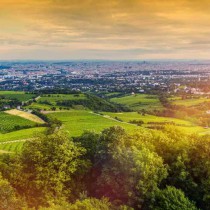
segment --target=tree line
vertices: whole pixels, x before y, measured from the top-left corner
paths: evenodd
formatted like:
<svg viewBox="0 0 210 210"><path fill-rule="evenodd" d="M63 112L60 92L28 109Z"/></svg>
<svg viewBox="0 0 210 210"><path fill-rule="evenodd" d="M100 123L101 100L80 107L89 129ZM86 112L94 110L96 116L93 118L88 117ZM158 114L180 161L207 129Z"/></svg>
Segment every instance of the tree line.
<svg viewBox="0 0 210 210"><path fill-rule="evenodd" d="M16 155L2 155L0 162L0 209L4 210L33 209L47 210L80 209L98 209L129 210L133 209L150 210L196 210L201 209L206 210L210 210L210 169L209 165L210 149L210 140L209 136L186 135L171 126L166 126L163 131L149 131L143 128L131 134L128 133L120 127L113 127L105 130L100 133L86 131L81 136L73 138L69 138L68 134L58 131L51 134L37 136L35 141L29 141L24 144L22 152Z"/></svg>

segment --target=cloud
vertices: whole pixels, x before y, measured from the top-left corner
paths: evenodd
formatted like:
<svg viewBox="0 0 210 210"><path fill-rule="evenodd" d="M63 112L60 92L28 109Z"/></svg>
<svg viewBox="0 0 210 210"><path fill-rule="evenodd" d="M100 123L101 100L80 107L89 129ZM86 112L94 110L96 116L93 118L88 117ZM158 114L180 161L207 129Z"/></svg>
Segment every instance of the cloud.
<svg viewBox="0 0 210 210"><path fill-rule="evenodd" d="M76 56L80 57L89 52L93 59L98 56L107 58L109 54L111 58L132 57L135 59L141 56L150 58L158 56L165 57L173 56L183 58L190 56L197 58L198 54L206 57L210 56L210 50L208 50L210 43L210 2L206 0L119 0L26 0L0 0L0 44L14 57L16 53L13 49L20 49L23 53L20 55L25 56L23 50L33 57L33 52L44 51L48 53L45 57L56 59L56 53L51 52L59 52L61 56L71 58L74 51ZM134 49L141 49L140 52ZM201 52L205 49L205 53Z"/></svg>

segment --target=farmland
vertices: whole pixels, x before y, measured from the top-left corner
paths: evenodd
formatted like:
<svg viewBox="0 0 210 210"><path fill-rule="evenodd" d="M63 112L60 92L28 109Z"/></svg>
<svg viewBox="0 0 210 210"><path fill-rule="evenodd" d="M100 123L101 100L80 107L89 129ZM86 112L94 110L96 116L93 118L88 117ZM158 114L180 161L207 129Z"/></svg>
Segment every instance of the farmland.
<svg viewBox="0 0 210 210"><path fill-rule="evenodd" d="M173 99L175 98L171 98L171 100L170 100L173 105L176 105L190 107L196 106L198 105L206 102L210 102L210 99L205 97L201 97L199 98L185 99L177 98Z"/></svg>
<svg viewBox="0 0 210 210"><path fill-rule="evenodd" d="M151 124L155 125L156 123L157 125L160 123L172 124L181 130L182 130L188 134L196 133L205 134L205 133L210 132L210 129L204 129L203 127L199 126L196 125L190 122L190 121L173 118L167 117L160 117L152 115L148 115L142 116L136 112L112 113L108 112L110 113L105 112L104 115L110 116L110 117L119 119L125 122L129 122L133 120L139 120L143 121L144 124L141 126L146 127L147 127Z"/></svg>
<svg viewBox="0 0 210 210"><path fill-rule="evenodd" d="M34 137L35 136L44 132L46 128L38 127L40 128L36 128L24 129L18 131L14 131L9 133L4 134L0 133L0 154L5 151L10 152L17 152L21 150L22 146L26 140L33 139Z"/></svg>
<svg viewBox="0 0 210 210"><path fill-rule="evenodd" d="M50 94L48 95L42 95L38 101L39 103L48 102L53 105L56 105L56 102L66 100L79 100L84 99L86 98L84 94Z"/></svg>
<svg viewBox="0 0 210 210"><path fill-rule="evenodd" d="M0 144L0 154L7 153L17 153L21 151L24 143L24 141L19 141L21 142L15 142L3 144Z"/></svg>
<svg viewBox="0 0 210 210"><path fill-rule="evenodd" d="M56 118L62 121L64 125L63 128L64 130L68 131L70 136L78 136L82 134L84 130L92 130L98 132L99 132L106 128L113 126L121 126L128 130L133 130L138 128L137 126L133 125L127 124L103 117L103 116L95 114L89 111L81 110L70 110L72 111L65 112L61 112L49 113L48 115Z"/></svg>
<svg viewBox="0 0 210 210"><path fill-rule="evenodd" d="M58 108L62 107L57 105L58 102L67 101L75 101L82 100L86 99L86 96L83 94L46 94L48 95L43 95L35 102L26 107L26 108L30 109L47 110L51 110L52 107Z"/></svg>
<svg viewBox="0 0 210 210"><path fill-rule="evenodd" d="M35 123L31 121L18 116L11 115L3 112L0 112L0 133L6 133L17 129L17 127L19 128L24 127L28 127L26 126L33 127L35 126Z"/></svg>
<svg viewBox="0 0 210 210"><path fill-rule="evenodd" d="M8 114L21 117L34 122L37 123L41 123L41 124L45 123L44 121L35 115L32 114L27 112L21 111L16 109L12 109L14 110L5 111L5 113L9 113Z"/></svg>
<svg viewBox="0 0 210 210"><path fill-rule="evenodd" d="M90 109L81 105L77 105L72 107L68 106L58 106L57 102L69 101L86 100L87 96L84 94L43 94L38 97L36 103L35 101L26 106L23 106L24 109L28 110L38 109L48 116L58 119L63 123L61 129L69 133L69 136L73 137L81 135L85 130L89 130L97 132L100 132L104 129L113 126L120 126L131 132L139 128L138 126L132 123L132 121L141 121L143 128L147 129L157 125L173 124L176 127L188 134L196 133L205 134L209 133L209 130L190 122L190 120L178 119L170 117L163 117L146 114L139 114L137 111L144 109L148 111L156 109L161 110L163 107L160 102L158 96L154 95L139 94L133 95L125 95L123 96L116 93L107 94L110 101L116 103L124 105L134 111L130 112L116 112L108 111L94 112ZM43 127L25 129L25 126L35 127L37 123L45 123L40 118L27 112L14 109L12 109L5 112L0 112L0 124L1 128L0 139L0 153L5 151L16 152L20 151L25 140L29 140L34 138L34 135L44 132L46 128L41 128ZM24 94L24 92L3 91L2 94L7 96L12 95L21 96L23 101L32 94ZM192 105L196 105L208 99L201 98L203 99L188 99ZM185 105L186 100L183 100L179 97L174 97L170 99L171 103L176 103L181 102ZM22 130L13 131L17 127ZM51 111L54 106L57 110Z"/></svg>
<svg viewBox="0 0 210 210"><path fill-rule="evenodd" d="M36 95L34 94L29 94L22 91L0 91L0 96L6 99L14 99L19 101L23 101L24 102L36 97Z"/></svg>
<svg viewBox="0 0 210 210"><path fill-rule="evenodd" d="M137 111L143 109L148 110L161 109L163 108L159 100L158 96L154 95L138 94L134 94L136 95L127 95L120 97L114 97L110 99L113 102L125 105L132 109L132 110Z"/></svg>

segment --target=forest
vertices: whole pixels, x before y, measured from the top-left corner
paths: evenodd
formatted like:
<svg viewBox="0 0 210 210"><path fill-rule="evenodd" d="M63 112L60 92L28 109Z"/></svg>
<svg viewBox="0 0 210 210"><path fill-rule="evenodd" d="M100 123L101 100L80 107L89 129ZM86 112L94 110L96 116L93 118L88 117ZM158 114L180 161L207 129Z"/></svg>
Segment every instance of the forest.
<svg viewBox="0 0 210 210"><path fill-rule="evenodd" d="M100 133L96 133L91 131L85 131L81 136L70 138L66 132L60 130L47 135L43 134L37 135L36 141L27 141L23 146L21 153L14 155L5 154L0 156L0 209L5 210L19 210L23 209L28 210L60 210L67 209L71 210L82 209L99 209L128 210L132 209L153 210L195 210L197 209L210 210L210 168L209 164L210 150L210 140L208 136L194 135L188 135L176 129L174 126L168 125L161 131L141 128L137 131L132 133L128 133L122 128L118 126L112 127L104 130Z"/></svg>

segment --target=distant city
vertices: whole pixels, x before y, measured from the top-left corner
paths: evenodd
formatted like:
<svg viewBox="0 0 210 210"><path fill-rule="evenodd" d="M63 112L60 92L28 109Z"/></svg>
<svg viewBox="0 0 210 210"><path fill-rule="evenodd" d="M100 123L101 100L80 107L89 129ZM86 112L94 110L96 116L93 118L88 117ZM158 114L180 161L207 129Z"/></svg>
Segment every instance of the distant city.
<svg viewBox="0 0 210 210"><path fill-rule="evenodd" d="M208 94L210 90L206 84L209 84L210 80L210 62L178 62L172 61L168 62L154 61L149 62L143 61L128 62L112 61L86 61L52 62L40 62L0 62L0 89L5 90L23 90L28 91L44 89L59 88L71 88L72 90L98 92L116 92L130 92L143 93L158 90L173 92L181 91L199 94Z"/></svg>

